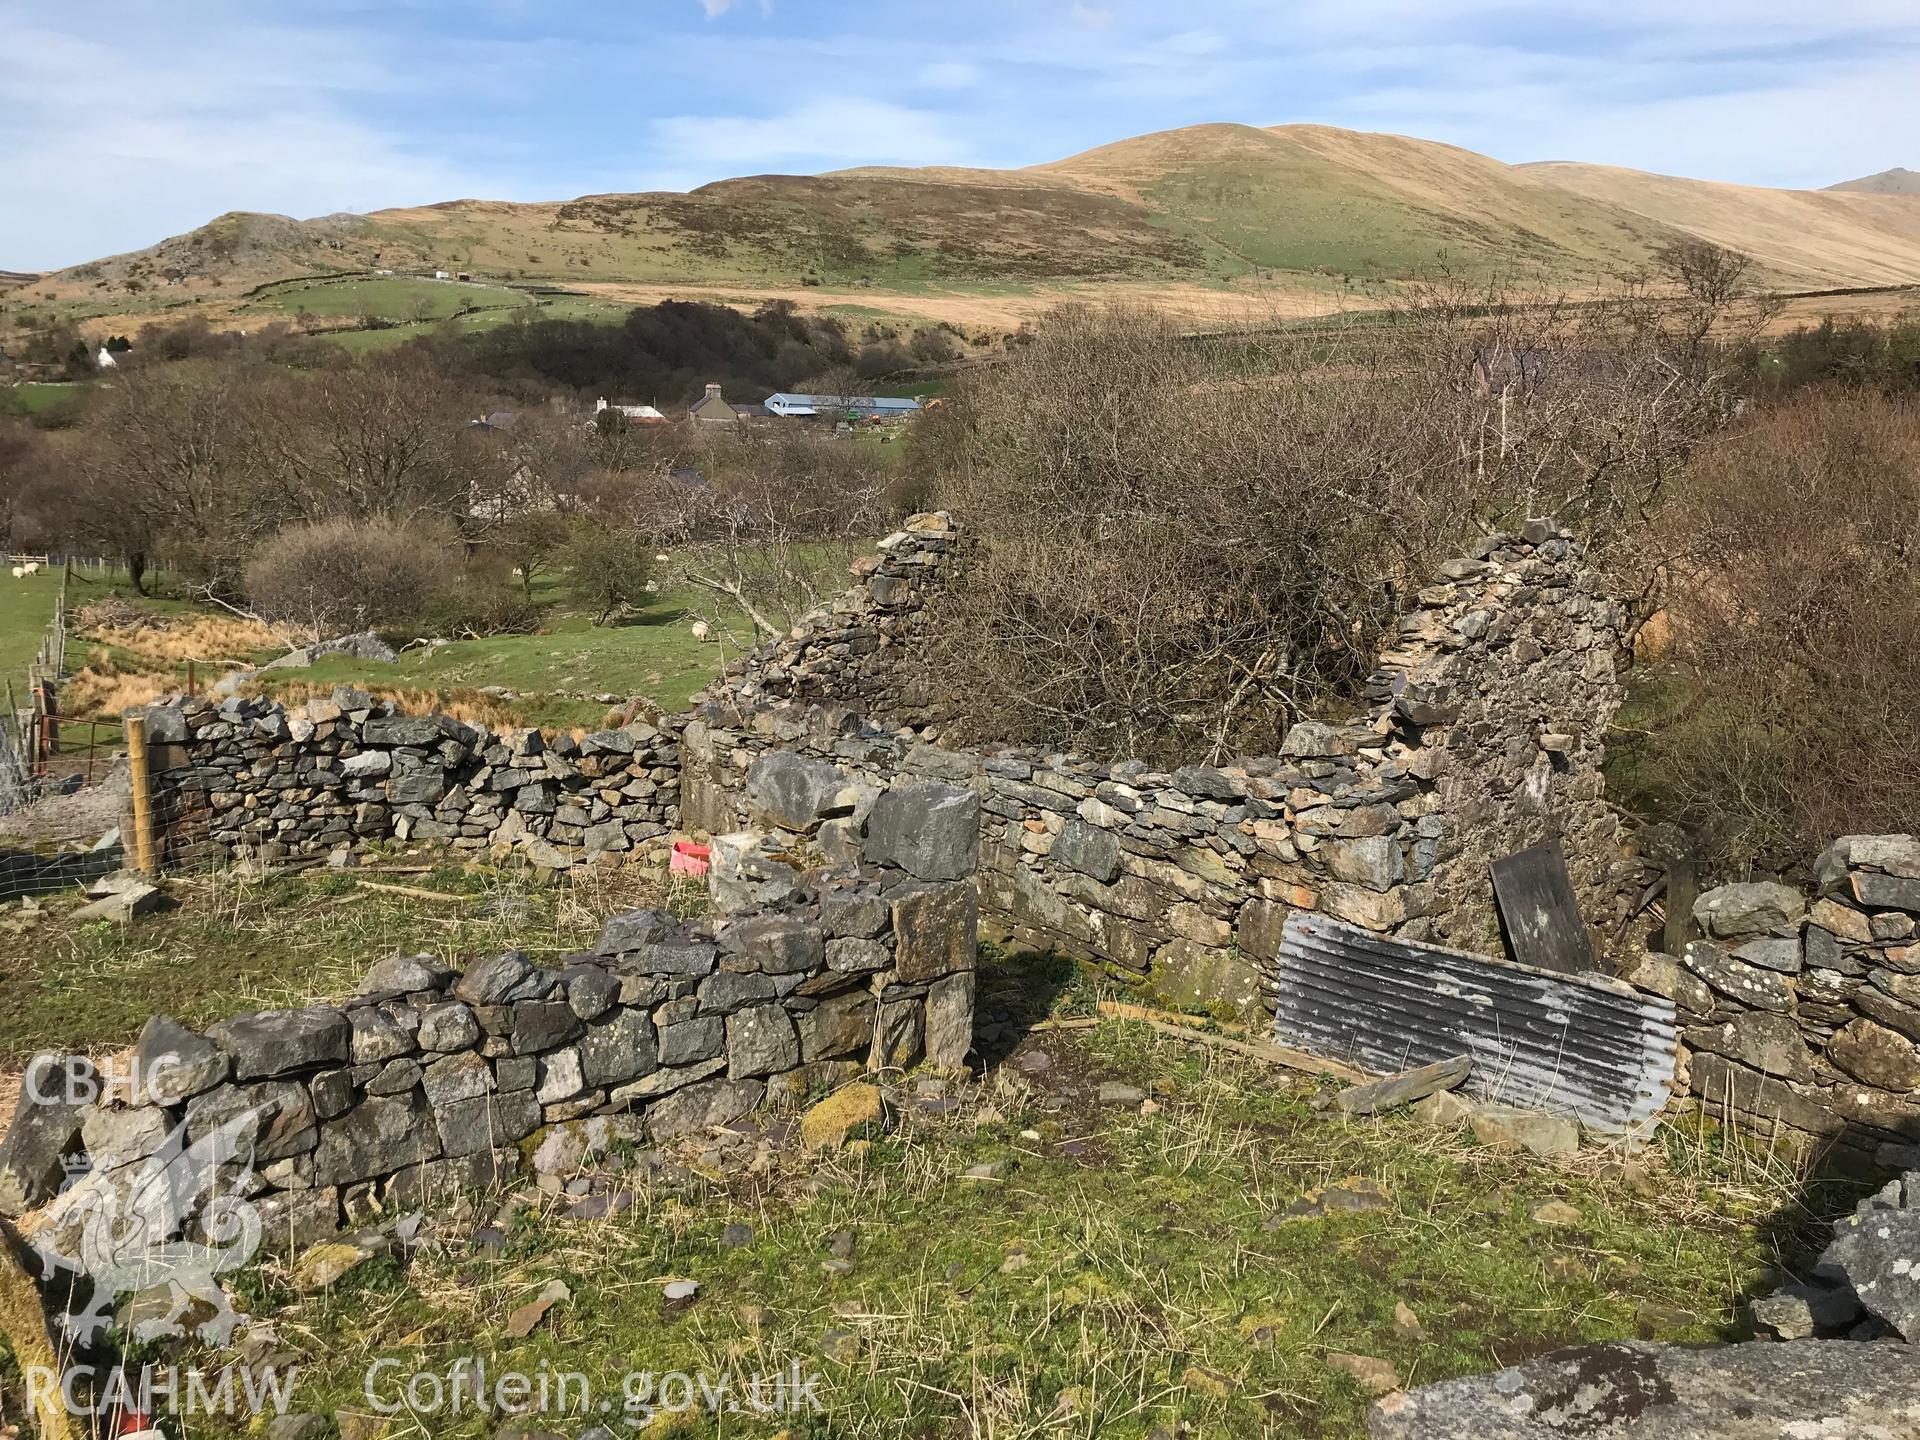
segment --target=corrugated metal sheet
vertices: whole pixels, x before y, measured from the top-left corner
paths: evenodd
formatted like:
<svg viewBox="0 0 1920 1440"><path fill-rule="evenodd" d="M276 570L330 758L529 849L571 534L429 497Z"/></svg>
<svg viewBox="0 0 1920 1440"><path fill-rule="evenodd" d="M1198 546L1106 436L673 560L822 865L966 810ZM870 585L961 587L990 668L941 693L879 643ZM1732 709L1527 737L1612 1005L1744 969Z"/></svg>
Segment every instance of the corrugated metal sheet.
<svg viewBox="0 0 1920 1440"><path fill-rule="evenodd" d="M1475 1063L1464 1090L1482 1098L1574 1116L1596 1132L1619 1133L1639 1128L1666 1104L1674 1076L1676 1036L1673 1004L1602 976L1565 976L1464 952L1395 939L1302 911L1287 919L1278 958L1275 1037L1279 1043L1385 1074L1469 1053Z"/></svg>

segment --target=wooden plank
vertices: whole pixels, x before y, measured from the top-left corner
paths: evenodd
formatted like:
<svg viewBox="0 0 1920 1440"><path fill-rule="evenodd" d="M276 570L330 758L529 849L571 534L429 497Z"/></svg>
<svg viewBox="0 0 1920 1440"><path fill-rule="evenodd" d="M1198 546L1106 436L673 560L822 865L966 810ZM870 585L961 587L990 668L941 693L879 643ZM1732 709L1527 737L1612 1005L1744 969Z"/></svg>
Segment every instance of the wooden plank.
<svg viewBox="0 0 1920 1440"><path fill-rule="evenodd" d="M1580 915L1564 853L1557 842L1544 842L1491 862L1490 871L1503 925L1516 962L1565 974L1589 973L1595 969L1592 940Z"/></svg>
<svg viewBox="0 0 1920 1440"><path fill-rule="evenodd" d="M442 892L419 887L382 883L363 879L358 881L359 889L400 895L413 898L460 903L468 903L484 897L476 894Z"/></svg>
<svg viewBox="0 0 1920 1440"><path fill-rule="evenodd" d="M1699 878L1696 859L1689 853L1673 860L1667 867L1663 945L1666 954L1676 957L1684 953L1685 947L1694 936L1693 909L1699 894Z"/></svg>
<svg viewBox="0 0 1920 1440"><path fill-rule="evenodd" d="M1350 1087L1334 1098L1336 1107L1349 1115L1368 1115L1414 1102L1440 1091L1453 1089L1464 1082L1472 1068L1471 1056L1463 1054L1442 1061L1408 1070L1374 1081Z"/></svg>
<svg viewBox="0 0 1920 1440"><path fill-rule="evenodd" d="M1110 1018L1152 1020L1195 1028L1211 1027L1226 1035L1245 1036L1246 1026L1230 1022L1215 1021L1209 1018L1165 1011L1120 1001L1102 1000L1097 1003L1097 1011L1102 1016Z"/></svg>

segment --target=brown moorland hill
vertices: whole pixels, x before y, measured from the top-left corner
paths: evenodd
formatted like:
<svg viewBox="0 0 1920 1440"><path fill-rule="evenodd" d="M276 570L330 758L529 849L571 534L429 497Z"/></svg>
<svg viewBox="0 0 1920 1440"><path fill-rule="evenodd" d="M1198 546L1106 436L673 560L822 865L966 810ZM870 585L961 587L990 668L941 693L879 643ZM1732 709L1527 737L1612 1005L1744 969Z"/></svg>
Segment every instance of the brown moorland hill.
<svg viewBox="0 0 1920 1440"><path fill-rule="evenodd" d="M1796 290L1920 284L1920 198L1877 190L1784 191L1690 180L1569 162L1514 166L1448 144L1320 126L1210 124L1136 137L1043 165L1018 170L861 168L811 176L766 175L724 180L684 193L601 194L535 205L470 199L311 220L233 212L180 237L11 286L1 307L13 321L61 314L100 326L158 314L202 312L227 321L301 308L307 282L326 286L379 272L468 272L495 286L724 295L733 304L780 296L906 315L965 300L970 312L1013 320L1070 293L1155 294L1213 313L1254 293L1347 305L1439 270L1584 288L1644 265L1661 246L1694 235L1752 253L1771 287ZM415 322L435 307L400 284L365 290L368 313L387 303ZM526 298L507 293L474 301L498 309Z"/></svg>

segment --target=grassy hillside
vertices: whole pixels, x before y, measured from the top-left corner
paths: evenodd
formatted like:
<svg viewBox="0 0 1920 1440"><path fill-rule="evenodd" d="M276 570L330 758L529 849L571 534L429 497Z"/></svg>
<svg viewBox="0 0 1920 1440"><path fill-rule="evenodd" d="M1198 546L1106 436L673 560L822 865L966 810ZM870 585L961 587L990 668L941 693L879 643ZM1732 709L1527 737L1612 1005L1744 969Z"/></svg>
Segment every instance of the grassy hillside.
<svg viewBox="0 0 1920 1440"><path fill-rule="evenodd" d="M1520 168L1548 185L1753 255L1784 283L1800 288L1911 284L1920 278L1920 197L1839 191L1785 191L1669 177L1613 167L1557 162Z"/></svg>
<svg viewBox="0 0 1920 1440"><path fill-rule="evenodd" d="M443 315L477 316L531 303L517 285L593 289L609 300L720 294L741 304L782 295L822 308L872 303L878 312L951 319L957 303L974 319L1013 322L1062 297L1101 289L1216 310L1208 298L1260 284L1323 310L1356 282L1383 284L1443 267L1468 274L1511 274L1580 287L1644 262L1655 249L1686 233L1746 249L1781 289L1920 282L1920 198L1886 193L1771 191L1574 164L1512 166L1447 144L1314 126L1254 127L1223 123L1142 136L1024 171L862 168L815 176L759 176L719 182L688 193L607 194L537 205L471 200L306 221L237 212L147 249L75 267L5 291L0 321L56 316L105 326L195 309L232 324L300 311L423 323ZM421 289L434 268L473 273L474 287Z"/></svg>
<svg viewBox="0 0 1920 1440"><path fill-rule="evenodd" d="M1360 134L1318 126L1254 127L1211 124L1123 141L1041 168L1080 186L1137 197L1177 230L1245 265L1282 270L1325 270L1377 276L1405 276L1444 267L1471 272L1499 268L1577 279L1640 261L1672 232L1533 180L1515 168L1455 147L1394 136Z"/></svg>

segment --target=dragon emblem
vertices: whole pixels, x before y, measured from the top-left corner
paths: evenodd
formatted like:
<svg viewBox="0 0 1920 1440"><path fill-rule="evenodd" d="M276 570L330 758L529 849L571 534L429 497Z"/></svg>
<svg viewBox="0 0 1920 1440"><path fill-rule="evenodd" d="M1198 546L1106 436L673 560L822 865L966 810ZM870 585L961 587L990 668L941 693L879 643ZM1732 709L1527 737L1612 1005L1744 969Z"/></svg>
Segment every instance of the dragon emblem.
<svg viewBox="0 0 1920 1440"><path fill-rule="evenodd" d="M253 1151L266 1106L242 1113L190 1143L184 1119L150 1158L120 1171L88 1174L71 1187L57 1237L43 1237L34 1244L48 1283L63 1278L86 1296L61 1319L62 1328L77 1344L92 1344L111 1323L120 1296L166 1289L166 1310L140 1318L133 1333L142 1340L193 1335L206 1343L226 1345L239 1319L218 1278L249 1263L258 1251L263 1230L258 1210L246 1198L253 1181Z"/></svg>

